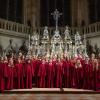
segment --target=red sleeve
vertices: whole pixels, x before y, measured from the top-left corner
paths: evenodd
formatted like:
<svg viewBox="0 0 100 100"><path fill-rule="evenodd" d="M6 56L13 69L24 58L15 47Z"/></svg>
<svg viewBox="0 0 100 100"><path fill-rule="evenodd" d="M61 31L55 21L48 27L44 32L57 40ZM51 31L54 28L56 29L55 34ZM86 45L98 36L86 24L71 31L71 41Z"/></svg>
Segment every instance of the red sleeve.
<svg viewBox="0 0 100 100"><path fill-rule="evenodd" d="M41 68L42 64L41 66L40 64L38 72L38 76L41 76Z"/></svg>
<svg viewBox="0 0 100 100"><path fill-rule="evenodd" d="M17 77L18 76L17 71L18 73L17 68L17 66L19 65L15 64L13 68L13 71L14 75L13 73L14 77Z"/></svg>
<svg viewBox="0 0 100 100"><path fill-rule="evenodd" d="M31 65L32 69L32 75L34 78L34 68L35 68L33 64Z"/></svg>

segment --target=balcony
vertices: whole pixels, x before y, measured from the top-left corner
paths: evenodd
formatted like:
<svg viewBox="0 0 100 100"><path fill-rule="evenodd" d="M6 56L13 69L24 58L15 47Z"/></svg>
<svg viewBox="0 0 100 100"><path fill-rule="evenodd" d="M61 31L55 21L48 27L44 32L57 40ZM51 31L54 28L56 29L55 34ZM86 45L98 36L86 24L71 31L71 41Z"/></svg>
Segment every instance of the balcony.
<svg viewBox="0 0 100 100"><path fill-rule="evenodd" d="M27 38L30 28L31 27L25 26L25 25L13 22L2 19L0 19L0 35L6 35L18 37Z"/></svg>
<svg viewBox="0 0 100 100"><path fill-rule="evenodd" d="M33 29L25 25L14 22L8 21L9 20L0 19L0 34L5 35L3 34L8 35L15 36L25 38L26 37L27 38L29 33L34 33L32 32L37 31L40 35L43 31L44 27L40 27L36 28ZM100 22L96 22L98 23L91 24L87 26L79 28L75 27L71 27L69 28L71 36L72 34L73 36L76 32L77 30L80 34L84 35L82 34L86 34L87 37L91 37L98 36L100 35ZM55 29L54 27L50 27L49 29L48 27L49 34L51 35ZM62 34L64 32L65 28L66 27L59 27L59 30Z"/></svg>

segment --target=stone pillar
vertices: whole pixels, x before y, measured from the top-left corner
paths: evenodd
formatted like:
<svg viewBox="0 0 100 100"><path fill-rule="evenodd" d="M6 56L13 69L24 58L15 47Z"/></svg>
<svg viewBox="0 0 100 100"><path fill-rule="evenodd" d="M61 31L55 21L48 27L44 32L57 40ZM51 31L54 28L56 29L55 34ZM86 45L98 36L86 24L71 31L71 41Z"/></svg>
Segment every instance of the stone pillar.
<svg viewBox="0 0 100 100"><path fill-rule="evenodd" d="M25 24L26 26L27 22L27 0L23 0L23 24Z"/></svg>
<svg viewBox="0 0 100 100"><path fill-rule="evenodd" d="M40 26L40 0L37 0L37 3L36 8L37 6L36 16L37 20L36 18L36 25L37 27Z"/></svg>
<svg viewBox="0 0 100 100"><path fill-rule="evenodd" d="M88 1L86 0L71 0L71 10L72 22L72 26L76 26L81 27L79 26L87 25L89 22L89 18L88 13L89 15L88 5Z"/></svg>
<svg viewBox="0 0 100 100"><path fill-rule="evenodd" d="M78 2L79 6L78 10L79 9L80 9L78 13L78 19L79 17L78 21L79 20L78 26L82 26L90 24L89 23L89 13L88 4L88 0L78 0L79 4Z"/></svg>
<svg viewBox="0 0 100 100"><path fill-rule="evenodd" d="M77 4L77 0L71 0L71 19L72 23L71 21L72 25L71 23L72 26L77 26L77 12L78 14L77 9L78 9L77 6L78 8Z"/></svg>
<svg viewBox="0 0 100 100"><path fill-rule="evenodd" d="M30 23L32 26L33 27L39 26L40 19L39 18L40 14L39 16L40 12L40 0L24 0L23 9L23 20L24 24L27 24L28 21L30 21Z"/></svg>

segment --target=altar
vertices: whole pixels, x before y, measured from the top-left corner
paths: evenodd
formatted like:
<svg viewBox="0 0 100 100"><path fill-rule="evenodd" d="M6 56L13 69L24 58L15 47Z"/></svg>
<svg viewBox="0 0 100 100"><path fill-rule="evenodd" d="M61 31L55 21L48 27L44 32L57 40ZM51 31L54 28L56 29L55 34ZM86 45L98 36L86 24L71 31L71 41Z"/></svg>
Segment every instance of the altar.
<svg viewBox="0 0 100 100"><path fill-rule="evenodd" d="M59 33L59 30L55 30L55 32L53 33L55 33L51 39L51 54L55 54L56 55L64 53L63 52L63 40Z"/></svg>
<svg viewBox="0 0 100 100"><path fill-rule="evenodd" d="M64 31L62 33L59 29L58 25L58 21L59 17L63 14L62 13L58 13L60 12L56 9L51 15L53 15L53 17L55 21L55 28L52 33L52 35L49 33L48 26L45 26L43 30L42 32L41 30L41 34L37 34L39 33L36 31L33 32L30 37L32 37L28 40L32 43L29 43L32 45L29 47L33 48L31 49L32 55L39 56L43 56L50 55L52 56L57 55L55 56L59 55L60 58L63 54L64 54L68 55L70 58L73 57L81 52L81 54L87 55L86 54L86 49L85 51L86 43L87 42L84 43L85 40L86 42L86 37L85 39L84 37L82 41L81 36L78 31L77 33L76 31L76 33L73 37L70 33L69 27L67 26L66 26Z"/></svg>

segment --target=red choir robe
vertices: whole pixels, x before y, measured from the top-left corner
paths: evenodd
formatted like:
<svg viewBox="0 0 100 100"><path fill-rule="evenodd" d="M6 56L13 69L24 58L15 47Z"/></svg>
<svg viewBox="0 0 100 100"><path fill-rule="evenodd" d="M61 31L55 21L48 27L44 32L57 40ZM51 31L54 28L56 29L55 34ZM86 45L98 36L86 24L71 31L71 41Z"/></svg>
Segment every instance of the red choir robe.
<svg viewBox="0 0 100 100"><path fill-rule="evenodd" d="M98 83L97 75L98 69L95 67L94 66L93 75L94 76L93 79L94 83L93 84L93 90L97 91L98 90L98 86L97 81Z"/></svg>
<svg viewBox="0 0 100 100"><path fill-rule="evenodd" d="M84 69L84 78L83 89L89 89L89 69L91 65L89 64L91 63L86 63L83 65Z"/></svg>
<svg viewBox="0 0 100 100"><path fill-rule="evenodd" d="M26 61L24 60L22 60L23 70L23 77L25 81L25 69ZM24 86L25 86L25 85L24 84Z"/></svg>
<svg viewBox="0 0 100 100"><path fill-rule="evenodd" d="M8 91L9 90L14 88L14 82L13 84L14 80L14 64L12 64L8 63L8 74L7 87Z"/></svg>
<svg viewBox="0 0 100 100"><path fill-rule="evenodd" d="M45 88L46 87L45 83L46 73L46 68L45 63L41 63L39 67L38 75L39 79L38 82L39 80L38 84L39 82L38 87L41 88Z"/></svg>
<svg viewBox="0 0 100 100"><path fill-rule="evenodd" d="M23 67L23 63L20 62L19 64L18 61L15 65L16 75L16 79L15 77L16 81L15 79L16 84L15 88L20 89L20 88L24 88L24 76Z"/></svg>
<svg viewBox="0 0 100 100"><path fill-rule="evenodd" d="M90 71L89 75L90 73L89 81L90 79L89 85L89 89L95 90L99 89L98 88L97 84L98 85L97 83L98 79L97 81L98 77L97 79L98 67L98 65L95 59L93 60L91 60L90 63L91 65L89 71Z"/></svg>
<svg viewBox="0 0 100 100"><path fill-rule="evenodd" d="M37 88L39 85L39 75L38 77L39 68L42 62L41 60L36 60L35 62L36 66L35 71L35 81Z"/></svg>
<svg viewBox="0 0 100 100"><path fill-rule="evenodd" d="M46 72L45 85L46 89L48 86L48 74L49 62L47 60L45 63Z"/></svg>
<svg viewBox="0 0 100 100"><path fill-rule="evenodd" d="M100 59L98 59L98 68L97 77L98 83L97 81L98 90L100 90Z"/></svg>
<svg viewBox="0 0 100 100"><path fill-rule="evenodd" d="M62 64L63 68L64 79L63 77L64 82L64 86L65 88L69 88L70 86L70 68L69 70L70 66L69 61L65 60L63 60L62 62L63 66Z"/></svg>
<svg viewBox="0 0 100 100"><path fill-rule="evenodd" d="M25 87L28 88L32 88L32 77L34 77L34 71L33 67L32 62L28 63L29 62L26 62L25 67Z"/></svg>
<svg viewBox="0 0 100 100"><path fill-rule="evenodd" d="M37 78L36 70L37 64L37 60L33 59L32 62L32 64L34 71L33 84L34 82L36 86Z"/></svg>
<svg viewBox="0 0 100 100"><path fill-rule="evenodd" d="M56 65L56 74L55 72L56 76L56 88L62 88L62 84L63 74L63 66L62 62L57 62Z"/></svg>
<svg viewBox="0 0 100 100"><path fill-rule="evenodd" d="M50 62L47 67L47 88L54 88L54 83L55 71L54 64L51 62Z"/></svg>
<svg viewBox="0 0 100 100"><path fill-rule="evenodd" d="M56 87L56 65L57 61L54 59L52 59L52 63L54 67L55 72L54 81L54 87Z"/></svg>
<svg viewBox="0 0 100 100"><path fill-rule="evenodd" d="M91 62L90 61L89 72L89 89L93 89L93 66Z"/></svg>
<svg viewBox="0 0 100 100"><path fill-rule="evenodd" d="M98 89L98 78L97 77L98 73L97 75L98 71L98 63L96 58L93 64L93 77L94 75L93 79L94 83L93 84L93 90L97 91Z"/></svg>
<svg viewBox="0 0 100 100"><path fill-rule="evenodd" d="M75 64L74 60L70 60L69 63L69 86L70 88L74 88L75 86L75 79L74 75L75 71Z"/></svg>
<svg viewBox="0 0 100 100"><path fill-rule="evenodd" d="M7 78L8 76L8 62L4 62L3 66L4 64L4 77Z"/></svg>
<svg viewBox="0 0 100 100"><path fill-rule="evenodd" d="M5 60L3 66L4 64L4 75L5 85L5 89L7 89L8 78L9 76L8 71L9 69L7 60L6 62Z"/></svg>
<svg viewBox="0 0 100 100"><path fill-rule="evenodd" d="M83 66L80 65L80 68L79 66L75 66L75 76L74 74L75 78L75 88L80 88L78 89L83 88L83 81L84 73Z"/></svg>
<svg viewBox="0 0 100 100"><path fill-rule="evenodd" d="M4 76L4 66L3 62L0 62L0 92L3 92L5 87Z"/></svg>

